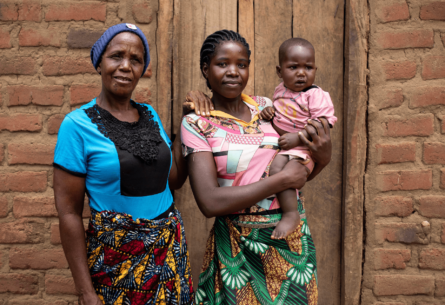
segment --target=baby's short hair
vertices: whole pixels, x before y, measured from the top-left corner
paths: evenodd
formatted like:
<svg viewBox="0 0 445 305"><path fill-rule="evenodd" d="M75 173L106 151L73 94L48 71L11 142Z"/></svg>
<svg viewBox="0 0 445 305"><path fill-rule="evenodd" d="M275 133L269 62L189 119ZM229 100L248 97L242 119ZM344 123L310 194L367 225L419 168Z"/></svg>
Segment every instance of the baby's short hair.
<svg viewBox="0 0 445 305"><path fill-rule="evenodd" d="M314 47L313 46L310 42L305 39L301 38L291 38L283 42L279 48L279 61L280 65L283 59L284 61L286 51L287 51L289 47L294 46L301 46L309 48L315 51Z"/></svg>

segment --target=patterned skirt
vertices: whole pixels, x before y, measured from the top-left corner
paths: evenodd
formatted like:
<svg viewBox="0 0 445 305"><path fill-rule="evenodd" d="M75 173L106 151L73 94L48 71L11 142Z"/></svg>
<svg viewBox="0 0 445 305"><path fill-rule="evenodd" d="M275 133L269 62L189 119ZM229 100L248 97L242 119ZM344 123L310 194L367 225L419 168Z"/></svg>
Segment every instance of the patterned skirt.
<svg viewBox="0 0 445 305"><path fill-rule="evenodd" d="M158 220L151 220L139 219L135 221L127 214L116 213L108 211L98 212L92 209L92 214L87 232L88 265L96 292L104 304L108 305L113 304L137 305L154 304L193 304L194 296L190 266L182 219L179 211L175 208L168 217Z"/></svg>
<svg viewBox="0 0 445 305"><path fill-rule="evenodd" d="M232 215L224 217L217 217L208 241L198 288L195 295L196 304L243 304L247 305L260 304L264 305L277 304L308 304L313 305L318 303L318 295L315 248L305 217L301 221L297 229L284 240L275 240L270 238L274 229L273 225L281 219L281 213L273 215ZM300 213L304 216L304 210L300 201L299 206Z"/></svg>

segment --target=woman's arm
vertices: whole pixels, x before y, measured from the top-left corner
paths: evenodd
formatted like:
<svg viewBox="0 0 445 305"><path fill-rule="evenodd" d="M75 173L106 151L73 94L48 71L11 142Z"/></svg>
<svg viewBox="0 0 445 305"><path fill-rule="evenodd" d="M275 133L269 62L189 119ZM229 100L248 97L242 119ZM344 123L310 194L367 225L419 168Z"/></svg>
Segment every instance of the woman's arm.
<svg viewBox="0 0 445 305"><path fill-rule="evenodd" d="M175 139L172 145L172 166L170 170L169 181L170 189L175 190L181 188L185 182L187 178L188 174L188 170L186 161L182 154L181 139L181 128L179 125L179 129Z"/></svg>
<svg viewBox="0 0 445 305"><path fill-rule="evenodd" d="M251 184L243 186L220 187L217 181L217 172L212 152L199 152L191 154L187 158L191 185L195 198L202 213L207 217L221 216L229 214L251 206L265 198L282 191L290 188L299 189L305 185L308 169L303 165L295 161L290 161L280 173Z"/></svg>
<svg viewBox="0 0 445 305"><path fill-rule="evenodd" d="M63 248L72 273L77 291L78 291L80 304L85 305L98 305L102 303L95 292L90 275L87 263L87 253L85 241L85 233L82 218L82 213L84 204L85 188L85 178L77 177L59 169L54 168L54 191L56 207L58 212L61 239Z"/></svg>

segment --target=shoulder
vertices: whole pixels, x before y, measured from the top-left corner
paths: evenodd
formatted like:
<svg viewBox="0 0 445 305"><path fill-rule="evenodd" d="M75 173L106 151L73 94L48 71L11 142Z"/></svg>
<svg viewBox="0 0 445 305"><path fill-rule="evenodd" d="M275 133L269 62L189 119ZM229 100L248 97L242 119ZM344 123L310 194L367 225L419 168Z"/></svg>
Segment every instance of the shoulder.
<svg viewBox="0 0 445 305"><path fill-rule="evenodd" d="M90 119L85 111L93 107L96 103L95 99L93 99L93 100L77 109L76 109L65 115L65 117L62 123L63 125L67 126L78 127L88 125L88 123L91 123L91 119Z"/></svg>
<svg viewBox="0 0 445 305"><path fill-rule="evenodd" d="M190 113L184 116L182 120L183 123L192 124L196 124L196 122L200 120L202 117L198 115L194 112L190 112Z"/></svg>
<svg viewBox="0 0 445 305"><path fill-rule="evenodd" d="M261 96L251 96L251 97L257 104L257 105L260 109L261 110L268 106L272 107L273 105L272 101L269 98Z"/></svg>
<svg viewBox="0 0 445 305"><path fill-rule="evenodd" d="M302 90L302 92L306 93L308 95L312 95L321 94L325 92L323 89L318 86L314 85L311 86Z"/></svg>

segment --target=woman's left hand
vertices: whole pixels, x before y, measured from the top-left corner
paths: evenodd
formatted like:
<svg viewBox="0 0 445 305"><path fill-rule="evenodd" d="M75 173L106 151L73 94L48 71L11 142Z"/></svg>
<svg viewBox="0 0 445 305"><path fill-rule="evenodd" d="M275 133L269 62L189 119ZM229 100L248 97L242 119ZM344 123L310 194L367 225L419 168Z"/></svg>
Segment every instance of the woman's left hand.
<svg viewBox="0 0 445 305"><path fill-rule="evenodd" d="M186 96L185 102L183 104L183 116L193 111L198 115L205 116L210 116L210 111L214 110L213 104L211 100L207 95L200 91L196 90L197 91L189 91Z"/></svg>
<svg viewBox="0 0 445 305"><path fill-rule="evenodd" d="M312 138L312 142L307 139L301 132L299 135L301 140L310 150L312 154L312 158L315 163L320 166L323 167L327 166L331 160L332 146L330 134L330 129L328 121L324 118L319 118L321 125L317 122L313 120L308 120L308 123L312 125L316 129L309 127L309 125L305 127L306 130L311 137Z"/></svg>

